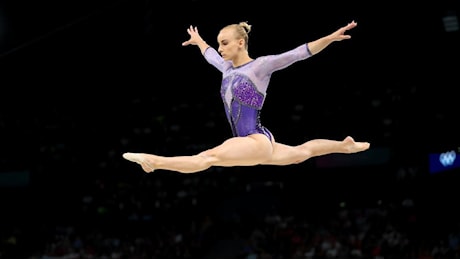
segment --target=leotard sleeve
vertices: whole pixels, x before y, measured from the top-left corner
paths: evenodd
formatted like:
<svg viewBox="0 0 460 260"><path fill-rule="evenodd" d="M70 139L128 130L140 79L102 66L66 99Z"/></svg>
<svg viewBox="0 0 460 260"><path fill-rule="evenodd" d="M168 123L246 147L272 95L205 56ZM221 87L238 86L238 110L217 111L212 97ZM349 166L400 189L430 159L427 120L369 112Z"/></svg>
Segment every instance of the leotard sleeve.
<svg viewBox="0 0 460 260"><path fill-rule="evenodd" d="M260 61L263 66L260 66L259 69L262 75L265 74L270 74L274 72L285 68L291 65L296 62L307 59L312 56L307 44L303 44L287 52L275 55L269 55L261 57Z"/></svg>
<svg viewBox="0 0 460 260"><path fill-rule="evenodd" d="M231 62L225 61L217 51L212 47L208 47L203 54L203 55L207 62L214 66L216 68L221 72L225 72L224 71L227 67L231 66Z"/></svg>

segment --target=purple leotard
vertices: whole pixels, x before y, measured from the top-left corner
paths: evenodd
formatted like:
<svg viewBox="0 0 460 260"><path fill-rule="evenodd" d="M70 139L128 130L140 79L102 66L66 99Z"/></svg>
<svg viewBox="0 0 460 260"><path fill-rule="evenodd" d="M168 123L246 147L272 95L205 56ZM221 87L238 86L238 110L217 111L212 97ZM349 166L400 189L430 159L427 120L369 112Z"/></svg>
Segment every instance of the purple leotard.
<svg viewBox="0 0 460 260"><path fill-rule="evenodd" d="M272 73L282 69L298 61L307 59L312 55L306 43L296 48L286 52L276 55L262 56L250 62L234 68L231 61L225 61L215 49L211 47L207 48L204 54L205 60L223 73L221 88L220 92L224 104L226 115L231 127L234 136L245 136L256 133L260 133L265 135L272 141L272 135L269 130L262 125L260 119L260 115L266 95L268 86Z"/></svg>

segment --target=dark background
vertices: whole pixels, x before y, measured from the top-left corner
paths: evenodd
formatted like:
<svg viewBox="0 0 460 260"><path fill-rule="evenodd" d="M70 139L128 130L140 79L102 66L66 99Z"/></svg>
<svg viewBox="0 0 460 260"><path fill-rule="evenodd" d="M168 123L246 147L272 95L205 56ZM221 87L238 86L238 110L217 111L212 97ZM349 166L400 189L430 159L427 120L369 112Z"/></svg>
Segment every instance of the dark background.
<svg viewBox="0 0 460 260"><path fill-rule="evenodd" d="M458 228L457 197L458 170L454 169L434 175L428 172L428 154L459 149L457 102L460 31L446 32L442 17L458 14L458 1L434 1L405 5L396 2L380 1L369 3L341 2L302 3L295 1L256 3L187 0L165 2L145 1L73 1L1 1L0 6L0 59L3 91L0 97L0 145L1 239L0 256L13 257L63 256L69 253L52 251L49 245L59 244L58 234L66 233L59 229L73 227L81 238L97 229L101 237L118 236L130 228L135 236L146 237L157 235L157 242L168 245L167 234L185 232L190 223L211 216L218 227L228 226L236 215L247 220L238 236L244 237L268 211L280 214L316 218L329 217L340 209L372 209L382 207L394 213L397 219L405 219L407 201L411 201L410 212L417 216L416 228L407 230L408 223L398 222L409 236L432 235L430 241L413 242L419 248L429 250ZM186 30L189 25L196 25L204 39L214 47L219 29L230 23L246 21L253 25L249 43L252 57L279 53L327 34L353 20L359 25L350 32L351 40L333 44L320 54L274 74L262 116L263 123L275 134L277 141L293 145L315 138L342 139L349 134L358 140L371 142L371 150L360 157L350 156L350 162L334 166L334 157L328 162L330 167L320 167L316 158L295 166L214 168L197 174L188 175L159 171L146 176L137 165L121 159L124 152L148 152L165 155L188 155L219 144L231 134L224 115L219 94L220 74L203 59L195 46L180 46L188 37ZM202 243L193 253L179 254L176 247L163 246L162 250L122 253L121 257L236 257L231 254L212 254L218 245ZM412 250L402 250L385 256L414 257ZM280 252L270 256L289 258L294 255ZM101 249L96 256L109 254ZM164 228L159 234L157 224Z"/></svg>

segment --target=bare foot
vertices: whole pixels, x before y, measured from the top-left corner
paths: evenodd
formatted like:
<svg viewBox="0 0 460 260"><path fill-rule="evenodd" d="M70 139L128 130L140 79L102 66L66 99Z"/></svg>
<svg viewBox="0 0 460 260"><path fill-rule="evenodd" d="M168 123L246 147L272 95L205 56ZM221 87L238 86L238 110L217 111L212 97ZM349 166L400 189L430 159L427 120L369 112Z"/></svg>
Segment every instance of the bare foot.
<svg viewBox="0 0 460 260"><path fill-rule="evenodd" d="M368 142L355 142L355 141L352 137L348 136L343 140L343 141L346 152L347 153L355 153L367 150L370 146L370 143Z"/></svg>
<svg viewBox="0 0 460 260"><path fill-rule="evenodd" d="M149 173L154 171L154 168L149 165L146 161L145 159L145 155L141 153L125 153L121 156L123 156L123 158L132 162L138 163L142 168L145 172Z"/></svg>

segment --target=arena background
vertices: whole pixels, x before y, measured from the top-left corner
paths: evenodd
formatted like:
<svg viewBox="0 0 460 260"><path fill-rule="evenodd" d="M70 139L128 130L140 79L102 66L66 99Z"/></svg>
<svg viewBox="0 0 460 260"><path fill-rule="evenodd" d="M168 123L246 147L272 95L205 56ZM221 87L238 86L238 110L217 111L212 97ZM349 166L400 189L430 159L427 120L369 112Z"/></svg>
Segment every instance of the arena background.
<svg viewBox="0 0 460 260"><path fill-rule="evenodd" d="M73 1L1 1L0 6L0 59L3 91L0 100L0 258L276 258L414 258L431 257L454 258L459 257L458 160L444 168L435 160L442 154L454 155L460 152L457 97L459 52L458 1L434 1L412 4L383 1L369 3L341 2L302 3L297 1L258 3L185 0L164 2L152 1ZM312 159L302 164L283 167L253 167L213 168L197 174L185 175L164 171L146 174L136 165L121 158L126 151L176 155L192 154L220 143L231 135L219 98L220 73L204 61L196 46L182 47L181 43L188 39L187 26L196 25L204 39L215 48L218 30L226 24L247 21L253 25L249 43L251 57L282 52L327 34L353 20L358 23L351 40L333 44L320 54L274 74L261 120L282 143L295 144L314 138L341 139L348 135L371 143L371 149L361 154L343 156L335 155Z"/></svg>

